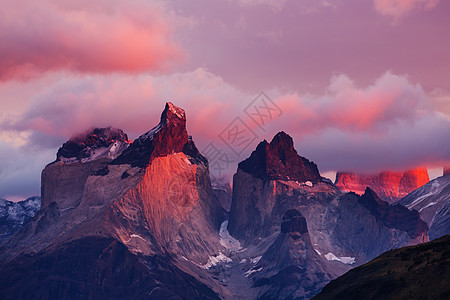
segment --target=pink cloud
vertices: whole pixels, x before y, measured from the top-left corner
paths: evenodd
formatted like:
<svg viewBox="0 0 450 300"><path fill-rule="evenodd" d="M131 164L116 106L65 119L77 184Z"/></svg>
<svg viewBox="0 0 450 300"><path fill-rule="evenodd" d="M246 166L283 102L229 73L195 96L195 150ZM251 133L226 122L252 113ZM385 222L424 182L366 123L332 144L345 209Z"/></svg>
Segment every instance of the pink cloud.
<svg viewBox="0 0 450 300"><path fill-rule="evenodd" d="M436 7L440 0L374 0L375 7L377 11L383 15L390 16L397 20L413 11L414 10L419 8L430 9Z"/></svg>
<svg viewBox="0 0 450 300"><path fill-rule="evenodd" d="M353 132L364 132L368 134L374 134L384 131L386 127L401 121L413 121L421 116L422 112L431 109L431 104L422 88L418 85L411 84L406 77L397 75L387 72L376 80L374 84L364 88L357 87L353 81L345 75L338 75L333 77L324 95L313 95L309 94L303 95L293 94L280 97L279 104L284 111L296 111L296 114L289 114L283 119L289 127L295 126L294 132L301 132L305 134L310 134L322 131L328 128L337 128L344 131Z"/></svg>
<svg viewBox="0 0 450 300"><path fill-rule="evenodd" d="M172 27L163 5L141 1L122 2L118 1L100 2L91 5L86 1L66 1L62 4L56 1L6 1L5 8L0 14L0 80L34 77L39 73L48 71L63 70L86 73L99 73L122 72L129 73L166 70L172 62L180 59L182 54L172 39Z"/></svg>

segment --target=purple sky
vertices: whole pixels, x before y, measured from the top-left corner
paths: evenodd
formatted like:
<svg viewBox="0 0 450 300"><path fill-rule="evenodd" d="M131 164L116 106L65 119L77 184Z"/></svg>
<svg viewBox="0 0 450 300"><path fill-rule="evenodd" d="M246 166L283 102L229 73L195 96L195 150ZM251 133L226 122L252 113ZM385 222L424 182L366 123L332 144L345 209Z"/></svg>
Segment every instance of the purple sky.
<svg viewBox="0 0 450 300"><path fill-rule="evenodd" d="M320 171L330 176L337 170L372 172L389 169L402 170L419 166L434 168L430 177L438 176L437 168L450 162L450 2L441 0L373 0L359 1L291 0L165 1L71 0L62 2L55 0L32 1L0 0L4 8L0 13L0 181L0 198L18 199L39 193L41 169L55 158L58 147L72 135L93 126L113 126L123 129L133 139L156 125L165 102L170 101L186 110L189 130L201 151L211 142L233 161L222 173L212 170L213 175L228 179L235 170L237 163L247 157L261 139L271 139L276 132L283 130L293 136L297 152L319 164ZM239 155L230 150L219 136L236 117L252 129L256 137ZM260 128L244 111L263 90L282 112Z"/></svg>

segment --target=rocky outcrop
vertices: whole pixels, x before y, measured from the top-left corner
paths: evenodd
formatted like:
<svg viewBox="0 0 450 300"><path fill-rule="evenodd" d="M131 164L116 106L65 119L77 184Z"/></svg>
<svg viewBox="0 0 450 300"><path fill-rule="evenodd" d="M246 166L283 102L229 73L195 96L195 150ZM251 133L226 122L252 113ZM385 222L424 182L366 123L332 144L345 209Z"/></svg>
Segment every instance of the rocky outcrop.
<svg viewBox="0 0 450 300"><path fill-rule="evenodd" d="M275 241L268 249L253 269L257 271L253 276L254 282L254 286L260 289L259 299L308 299L317 294L323 287L327 283L334 278L341 272L335 272L328 261L314 250L308 231L306 220L298 210L292 209L284 214L281 224L281 231Z"/></svg>
<svg viewBox="0 0 450 300"><path fill-rule="evenodd" d="M367 187L368 187L375 191L380 198L391 203L396 201L430 181L428 175L426 168L419 168L402 172L395 172L387 171L371 175L359 174L348 172L337 172L335 184L341 191L352 192L362 195Z"/></svg>
<svg viewBox="0 0 450 300"><path fill-rule="evenodd" d="M448 299L450 292L450 287L447 283L448 274L450 274L450 236L449 235L425 244L388 251L366 264L349 271L344 275L332 281L313 299L321 300L372 299Z"/></svg>
<svg viewBox="0 0 450 300"><path fill-rule="evenodd" d="M450 218L450 176L442 176L435 179L404 197L396 203L403 205L409 209L418 211L421 217L428 225L430 229L429 232L430 239L434 239L450 233L450 222L448 222Z"/></svg>
<svg viewBox="0 0 450 300"><path fill-rule="evenodd" d="M231 208L232 196L232 189L229 183L212 183L213 190L219 202L226 211L229 212Z"/></svg>
<svg viewBox="0 0 450 300"><path fill-rule="evenodd" d="M40 208L41 200L39 196L35 196L19 202L14 202L0 199L0 244L11 236L18 231L29 222Z"/></svg>

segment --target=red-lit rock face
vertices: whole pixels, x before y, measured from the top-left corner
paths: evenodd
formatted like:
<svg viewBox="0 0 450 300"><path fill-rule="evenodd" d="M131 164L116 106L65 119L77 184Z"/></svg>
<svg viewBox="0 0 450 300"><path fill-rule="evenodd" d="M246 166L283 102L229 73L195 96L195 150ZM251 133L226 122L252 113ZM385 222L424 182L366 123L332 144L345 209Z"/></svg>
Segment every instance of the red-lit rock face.
<svg viewBox="0 0 450 300"><path fill-rule="evenodd" d="M150 164L154 158L169 155L173 153L183 152L189 155L193 158L205 162L206 161L199 153L189 138L186 128L186 118L184 110L175 106L171 103L167 103L161 117L160 123L152 129L135 140L112 164L129 164L133 166L137 166L143 168Z"/></svg>
<svg viewBox="0 0 450 300"><path fill-rule="evenodd" d="M336 186L343 191L352 191L362 196L367 186L368 187L375 191L380 198L391 203L405 196L411 192L427 183L429 179L427 171L424 167L403 172L395 172L387 171L372 175L366 175L347 172L338 172L336 178Z"/></svg>

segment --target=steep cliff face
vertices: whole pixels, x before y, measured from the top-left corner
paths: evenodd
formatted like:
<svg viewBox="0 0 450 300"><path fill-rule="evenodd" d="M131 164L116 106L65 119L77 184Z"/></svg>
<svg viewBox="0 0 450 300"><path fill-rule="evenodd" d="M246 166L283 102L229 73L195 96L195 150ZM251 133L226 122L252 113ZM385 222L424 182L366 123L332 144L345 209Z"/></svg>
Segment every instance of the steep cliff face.
<svg viewBox="0 0 450 300"><path fill-rule="evenodd" d="M231 207L229 229L231 234L248 241L269 235L278 230L282 215L273 215L272 211L277 209L275 196L288 192L289 188L277 183L286 182L291 182L306 189L321 191L336 193L337 191L323 182L315 164L298 155L294 147L292 138L283 132L279 132L269 144L265 141L260 143L250 157L239 164L237 172L233 178L233 199ZM324 189L313 187L319 185ZM325 195L318 195L319 199Z"/></svg>
<svg viewBox="0 0 450 300"><path fill-rule="evenodd" d="M207 280L199 278L197 267L208 263L209 258L225 250L219 240L219 229L225 213L213 192L210 181L207 160L198 152L192 139L187 135L185 112L181 109L167 102L158 125L130 144L125 134L119 130L105 129L96 129L70 140L58 152L57 160L46 167L42 175L42 207L34 219L2 247L0 261L13 261L19 253L28 254L47 253L56 247L64 253L66 245L92 236L108 239L113 239L128 249L130 255L140 255L145 265L155 257L166 256L168 269L181 264L186 276L193 276L194 289L201 286L200 281ZM176 284L183 285L175 271L167 277ZM150 263L150 273L157 274ZM186 267L186 261L194 262Z"/></svg>
<svg viewBox="0 0 450 300"><path fill-rule="evenodd" d="M108 127L110 128L94 128L73 137L59 148L56 161L46 166L42 173L41 179L42 185L41 184L42 207L45 208L52 202L56 202L60 210L70 209L78 206L82 198L86 181L89 176L99 171L116 158L128 147L131 142L123 131L119 129Z"/></svg>
<svg viewBox="0 0 450 300"><path fill-rule="evenodd" d="M153 246L179 255L198 262L205 262L208 256L221 248L218 239L218 230L225 213L216 198L209 182L209 175L207 166L190 162L190 157L182 153L175 153L168 156L156 157L147 168L136 186L131 189L114 205L110 216L112 224L120 224L115 227L117 237L126 244L134 243L133 238L141 239L133 235L134 231L120 225L122 219L130 220L129 215L137 209L142 215L138 220L144 219L144 227L148 227L151 237L147 232L142 238L150 238L154 240ZM139 240L136 249L142 251L139 247Z"/></svg>
<svg viewBox="0 0 450 300"><path fill-rule="evenodd" d="M387 171L372 175L358 174L347 172L337 172L335 185L341 190L348 192L353 192L362 195L367 187L368 187L375 191L380 198L391 203L396 201L411 192L429 182L428 172L424 167L403 172L395 172Z"/></svg>
<svg viewBox="0 0 450 300"><path fill-rule="evenodd" d="M450 234L450 200L447 200L442 206L436 213L430 226L429 234L430 240L436 239L448 234Z"/></svg>
<svg viewBox="0 0 450 300"><path fill-rule="evenodd" d="M231 208L232 196L232 189L230 184L228 183L212 183L213 189L213 190L219 201L219 202L226 211L229 212Z"/></svg>

